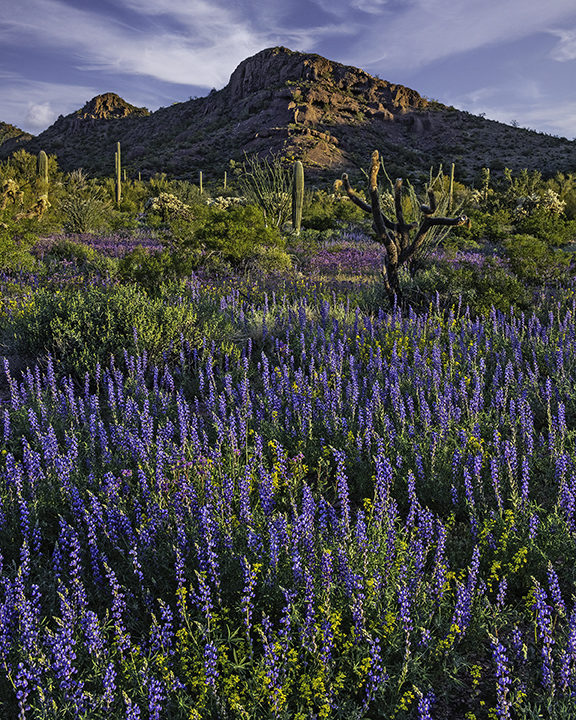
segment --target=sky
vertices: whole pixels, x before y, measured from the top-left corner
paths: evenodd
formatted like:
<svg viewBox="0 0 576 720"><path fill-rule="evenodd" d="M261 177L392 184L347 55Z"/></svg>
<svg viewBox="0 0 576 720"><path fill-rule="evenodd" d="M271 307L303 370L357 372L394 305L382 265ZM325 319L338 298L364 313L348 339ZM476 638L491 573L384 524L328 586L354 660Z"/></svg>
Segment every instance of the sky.
<svg viewBox="0 0 576 720"><path fill-rule="evenodd" d="M225 87L233 70L244 59L268 47L283 46L297 51L318 53L334 61L358 67L385 80L410 87L426 97L490 119L572 139L576 137L576 0L0 0L0 120L37 135L57 119L78 109L99 93L114 92L131 104L153 110Z"/></svg>

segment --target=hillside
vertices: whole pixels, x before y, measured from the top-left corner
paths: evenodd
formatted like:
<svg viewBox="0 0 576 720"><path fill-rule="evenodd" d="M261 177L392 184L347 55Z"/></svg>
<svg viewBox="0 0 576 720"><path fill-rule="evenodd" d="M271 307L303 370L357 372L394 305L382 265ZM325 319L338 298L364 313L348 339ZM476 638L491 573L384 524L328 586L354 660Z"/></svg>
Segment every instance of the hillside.
<svg viewBox="0 0 576 720"><path fill-rule="evenodd" d="M195 178L200 169L208 176L221 174L231 159L240 160L244 153L280 153L304 160L309 175L331 179L345 170L353 174L366 164L373 149L379 149L391 173L416 177L434 167L456 163L458 179L470 182L482 167L540 170L544 175L576 171L576 142L487 120L422 97L414 90L382 80L354 67L342 65L319 56L276 47L264 50L242 62L232 74L229 83L220 91L152 112L130 105L113 93L98 96L74 113L61 118L37 137L18 138L18 145L35 154L41 149L57 155L60 168L68 171L80 167L94 175L113 174L116 142L122 142L123 163L130 175L148 177L160 171L179 178ZM15 148L13 139L0 145L0 159L6 158Z"/></svg>

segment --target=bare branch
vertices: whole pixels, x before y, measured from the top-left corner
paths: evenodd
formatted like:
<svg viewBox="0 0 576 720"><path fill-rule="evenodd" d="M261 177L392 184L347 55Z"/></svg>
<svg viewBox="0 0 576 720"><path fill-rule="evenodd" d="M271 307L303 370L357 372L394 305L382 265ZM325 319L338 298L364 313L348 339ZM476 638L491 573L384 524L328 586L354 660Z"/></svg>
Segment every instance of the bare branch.
<svg viewBox="0 0 576 720"><path fill-rule="evenodd" d="M440 217L434 218L428 216L424 218L413 242L406 248L404 248L397 263L400 265L408 259L413 256L422 244L429 229L433 226L455 226L470 225L470 220L465 215L454 218Z"/></svg>
<svg viewBox="0 0 576 720"><path fill-rule="evenodd" d="M348 176L345 172L341 177L343 186L348 196L352 201L355 204L359 207L364 211L368 213L372 212L372 207L365 202L355 194L350 184Z"/></svg>

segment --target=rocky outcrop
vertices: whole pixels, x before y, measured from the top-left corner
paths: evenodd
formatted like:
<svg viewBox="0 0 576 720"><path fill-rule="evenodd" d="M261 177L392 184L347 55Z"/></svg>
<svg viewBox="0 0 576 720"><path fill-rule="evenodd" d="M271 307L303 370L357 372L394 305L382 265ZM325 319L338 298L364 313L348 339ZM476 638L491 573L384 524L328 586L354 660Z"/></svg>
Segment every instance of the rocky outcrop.
<svg viewBox="0 0 576 720"><path fill-rule="evenodd" d="M266 154L274 153L302 160L309 176L324 176L326 180L343 171L353 173L366 164L374 148L379 150L391 172L414 178L427 176L431 166L456 164L458 179L471 180L482 166L538 169L544 173L576 171L576 145L562 138L551 137L477 117L424 98L415 90L374 77L358 68L337 63L317 55L295 52L283 47L268 48L241 62L225 87L202 98L193 99L150 113L144 108L136 108L111 92L95 97L76 112L61 118L37 137L18 143L34 154L41 149L57 155L59 166L66 171L81 167L91 174L112 175L117 141L121 141L124 164L129 175L147 177L161 171L178 178L196 179L201 169L206 177L221 176L231 159L242 160L244 153ZM8 156L10 150L5 142L0 148L0 158Z"/></svg>
<svg viewBox="0 0 576 720"><path fill-rule="evenodd" d="M82 109L78 110L75 114L78 119L86 120L89 119L104 120L121 118L131 116L139 116L144 117L150 114L148 108L139 108L129 104L115 93L107 93L97 96L86 103Z"/></svg>

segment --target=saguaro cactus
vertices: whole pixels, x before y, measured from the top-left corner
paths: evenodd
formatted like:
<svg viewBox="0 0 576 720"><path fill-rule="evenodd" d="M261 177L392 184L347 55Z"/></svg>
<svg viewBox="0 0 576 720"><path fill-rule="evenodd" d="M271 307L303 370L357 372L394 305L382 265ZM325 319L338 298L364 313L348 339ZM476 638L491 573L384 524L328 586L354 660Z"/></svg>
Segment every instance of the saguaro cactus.
<svg viewBox="0 0 576 720"><path fill-rule="evenodd" d="M433 217L436 210L436 200L433 190L428 190L429 205L421 205L420 210L425 218L419 223L406 224L404 217L402 203L402 179L397 179L394 188L394 199L396 223L382 214L377 179L380 163L378 151L373 152L369 176L369 192L371 204L369 205L356 195L352 189L346 172L342 176L343 186L351 200L364 211L372 214L374 228L378 241L385 246L386 252L383 270L384 285L391 304L401 303L402 297L398 273L400 267L411 260L422 245L430 228L435 225L458 226L471 223L465 215L454 218L442 217Z"/></svg>
<svg viewBox="0 0 576 720"><path fill-rule="evenodd" d="M38 155L37 160L37 170L41 183L41 194L48 194L48 159L47 155L45 151L41 150Z"/></svg>
<svg viewBox="0 0 576 720"><path fill-rule="evenodd" d="M120 142L117 142L117 150L115 154L116 172L116 203L119 208L121 201L121 146Z"/></svg>
<svg viewBox="0 0 576 720"><path fill-rule="evenodd" d="M292 196L292 223L294 231L299 234L301 226L304 191L304 173L303 166L301 161L296 161L294 165L293 175Z"/></svg>

